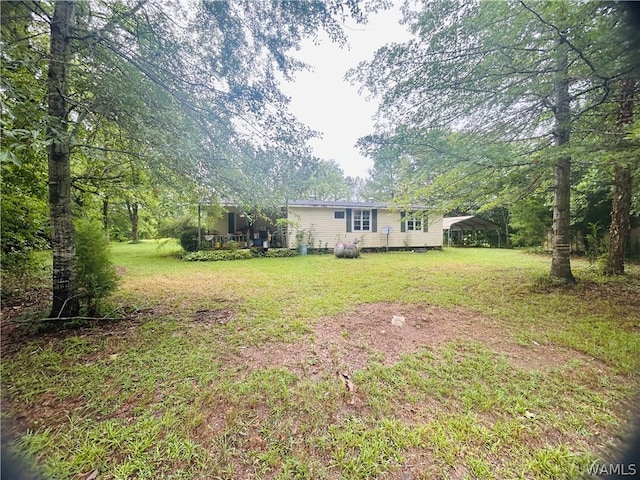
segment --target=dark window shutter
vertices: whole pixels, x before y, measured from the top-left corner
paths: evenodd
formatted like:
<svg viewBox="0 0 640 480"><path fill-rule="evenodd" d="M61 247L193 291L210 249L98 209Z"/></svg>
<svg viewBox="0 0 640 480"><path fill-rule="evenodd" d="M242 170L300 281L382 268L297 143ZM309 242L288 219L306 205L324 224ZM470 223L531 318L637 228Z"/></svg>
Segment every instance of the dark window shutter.
<svg viewBox="0 0 640 480"><path fill-rule="evenodd" d="M402 211L400 215L401 215L401 222L400 229L401 227L401 232L406 232L406 222L405 218L406 216L406 212Z"/></svg>
<svg viewBox="0 0 640 480"><path fill-rule="evenodd" d="M424 232L428 232L428 217L426 216L424 216L422 220L422 231Z"/></svg>
<svg viewBox="0 0 640 480"><path fill-rule="evenodd" d="M234 212L229 212L228 215L228 233L230 234L234 234L236 229L235 222L235 216Z"/></svg>
<svg viewBox="0 0 640 480"><path fill-rule="evenodd" d="M377 232L377 209L372 209L371 212L371 231L373 232Z"/></svg>
<svg viewBox="0 0 640 480"><path fill-rule="evenodd" d="M352 209L348 208L346 210L346 232L348 233L352 232Z"/></svg>

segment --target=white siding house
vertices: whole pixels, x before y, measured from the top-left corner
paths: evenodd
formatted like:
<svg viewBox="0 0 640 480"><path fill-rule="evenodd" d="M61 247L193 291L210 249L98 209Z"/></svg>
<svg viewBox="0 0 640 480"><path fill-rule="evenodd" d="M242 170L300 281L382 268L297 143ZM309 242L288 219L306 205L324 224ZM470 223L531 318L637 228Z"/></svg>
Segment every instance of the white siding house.
<svg viewBox="0 0 640 480"><path fill-rule="evenodd" d="M231 203L224 203L216 205L201 203L198 207L198 223L200 232L198 243L200 249L213 249L224 248L231 241L236 242L240 248L255 246L263 246L266 239L269 246L276 247L285 246L282 239L273 235L276 230L275 221L265 217L254 214L249 214L241 208Z"/></svg>
<svg viewBox="0 0 640 480"><path fill-rule="evenodd" d="M332 248L339 240L351 242L358 239L360 249L386 248L387 244L390 249L409 248L441 248L443 243L442 230L442 215L424 216L424 208L414 207L404 211L386 204L371 202L321 201L311 200L289 201L287 207L289 226L288 244L290 248L296 248L299 243L307 244L309 248Z"/></svg>

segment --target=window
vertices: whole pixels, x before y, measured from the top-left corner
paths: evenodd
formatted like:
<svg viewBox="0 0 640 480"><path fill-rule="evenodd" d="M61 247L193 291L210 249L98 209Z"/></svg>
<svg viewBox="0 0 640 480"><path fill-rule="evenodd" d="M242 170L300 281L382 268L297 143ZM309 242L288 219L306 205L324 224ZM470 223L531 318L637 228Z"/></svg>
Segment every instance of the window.
<svg viewBox="0 0 640 480"><path fill-rule="evenodd" d="M412 213L407 216L406 223L406 227L407 231L421 231L423 230L422 225L422 218L416 217L416 215Z"/></svg>
<svg viewBox="0 0 640 480"><path fill-rule="evenodd" d="M377 232L377 208L369 209L358 209L346 208L345 212L346 224L346 232L361 232L365 231L370 232Z"/></svg>
<svg viewBox="0 0 640 480"><path fill-rule="evenodd" d="M401 212L401 232L410 231L421 231L428 232L428 224L427 217L421 212Z"/></svg>
<svg viewBox="0 0 640 480"><path fill-rule="evenodd" d="M334 211L334 219L344 219L345 217L345 212L343 211Z"/></svg>
<svg viewBox="0 0 640 480"><path fill-rule="evenodd" d="M353 231L371 231L371 211L369 210L353 209Z"/></svg>

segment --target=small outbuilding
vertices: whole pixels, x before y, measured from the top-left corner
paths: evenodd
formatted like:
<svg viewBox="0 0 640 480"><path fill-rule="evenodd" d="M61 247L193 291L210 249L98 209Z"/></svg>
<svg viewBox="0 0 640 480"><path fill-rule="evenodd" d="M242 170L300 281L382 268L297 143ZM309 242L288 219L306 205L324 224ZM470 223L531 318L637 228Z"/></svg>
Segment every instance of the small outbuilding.
<svg viewBox="0 0 640 480"><path fill-rule="evenodd" d="M443 235L446 239L447 246L456 245L462 245L465 235L472 234L478 232L484 232L485 234L490 231L496 231L498 236L498 242L500 245L500 227L494 223L477 216L473 215L469 216L444 217L442 222Z"/></svg>

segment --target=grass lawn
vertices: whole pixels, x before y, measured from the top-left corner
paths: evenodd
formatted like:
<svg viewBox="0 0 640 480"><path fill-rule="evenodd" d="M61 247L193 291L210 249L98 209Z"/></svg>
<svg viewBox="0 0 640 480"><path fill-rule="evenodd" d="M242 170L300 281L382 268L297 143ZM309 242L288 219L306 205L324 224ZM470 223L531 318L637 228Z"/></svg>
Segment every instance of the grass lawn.
<svg viewBox="0 0 640 480"><path fill-rule="evenodd" d="M41 316L47 304L3 306L2 395L3 434L7 448L49 478L148 479L561 479L586 478L596 462L615 462L616 452L629 429L639 383L640 333L640 267L632 265L624 279L600 279L582 259L572 261L578 285L558 288L546 280L551 258L511 250L449 249L424 253L363 254L360 259L337 259L329 255L192 263L176 259L174 243L113 244L114 259L122 280L118 292L109 299L111 311L124 320L96 323L55 333L39 332L14 320Z"/></svg>

